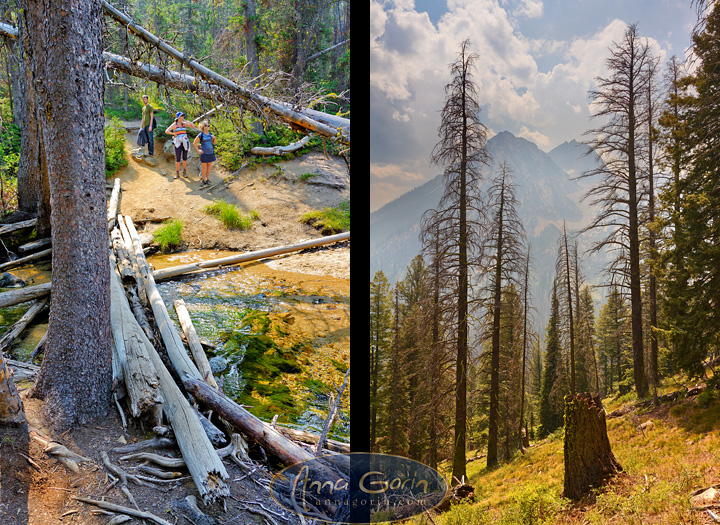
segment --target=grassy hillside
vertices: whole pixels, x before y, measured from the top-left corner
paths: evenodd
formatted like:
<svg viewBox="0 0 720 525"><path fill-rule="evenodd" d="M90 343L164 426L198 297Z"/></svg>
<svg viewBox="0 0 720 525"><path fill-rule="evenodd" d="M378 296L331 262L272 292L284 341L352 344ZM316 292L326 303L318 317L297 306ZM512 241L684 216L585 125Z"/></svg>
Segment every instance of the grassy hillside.
<svg viewBox="0 0 720 525"><path fill-rule="evenodd" d="M459 525L549 524L560 523L583 524L693 524L712 523L707 513L694 510L689 497L691 492L720 482L720 403L717 390L706 391L702 395L644 410L637 410L625 416L608 420L608 432L613 452L625 471L602 489L590 494L584 501L574 505L560 496L563 488L563 446L562 431L533 444L524 456L517 453L512 461L491 472L485 471L484 459L468 463L469 483L475 486L475 502L456 505L447 513L438 516L415 518L414 524ZM619 400L606 399L604 403L608 413L631 400L626 398ZM637 427L648 420L653 424L642 432ZM676 385L662 391L677 390Z"/></svg>

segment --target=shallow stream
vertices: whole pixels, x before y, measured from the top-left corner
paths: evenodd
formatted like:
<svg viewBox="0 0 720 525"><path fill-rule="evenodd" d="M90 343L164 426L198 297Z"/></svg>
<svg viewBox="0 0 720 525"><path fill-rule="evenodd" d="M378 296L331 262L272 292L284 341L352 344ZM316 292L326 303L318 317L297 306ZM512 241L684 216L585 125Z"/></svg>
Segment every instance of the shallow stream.
<svg viewBox="0 0 720 525"><path fill-rule="evenodd" d="M319 433L327 416L332 395L342 383L349 361L350 298L348 280L290 272L274 269L261 261L223 269L211 270L158 283L158 289L178 329L180 325L173 306L175 300L183 298L199 337L216 345L216 350L208 350L208 357L221 356L228 362L224 371L216 375L227 394L263 420L270 421L276 413L280 424ZM157 269L228 256L225 252L202 250L170 255L155 255L147 259ZM17 359L26 360L48 327L46 314L25 331L13 351ZM345 441L349 434L349 386L343 395L340 412L330 436ZM48 265L15 269L10 272L37 285L49 281ZM5 331L26 311L31 303L0 309L0 331Z"/></svg>

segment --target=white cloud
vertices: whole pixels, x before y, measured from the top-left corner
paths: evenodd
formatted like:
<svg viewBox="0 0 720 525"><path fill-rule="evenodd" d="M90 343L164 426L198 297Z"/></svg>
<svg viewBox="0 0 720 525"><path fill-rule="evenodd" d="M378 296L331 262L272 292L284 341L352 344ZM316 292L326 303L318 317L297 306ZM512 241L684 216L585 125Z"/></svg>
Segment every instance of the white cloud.
<svg viewBox="0 0 720 525"><path fill-rule="evenodd" d="M541 17L543 13L543 2L540 0L522 0L520 4L513 13L519 16L524 16L528 18L534 18Z"/></svg>
<svg viewBox="0 0 720 525"><path fill-rule="evenodd" d="M522 126L520 132L516 135L523 138L535 143L540 149L547 151L550 145L550 138L538 131L532 131L526 126Z"/></svg>

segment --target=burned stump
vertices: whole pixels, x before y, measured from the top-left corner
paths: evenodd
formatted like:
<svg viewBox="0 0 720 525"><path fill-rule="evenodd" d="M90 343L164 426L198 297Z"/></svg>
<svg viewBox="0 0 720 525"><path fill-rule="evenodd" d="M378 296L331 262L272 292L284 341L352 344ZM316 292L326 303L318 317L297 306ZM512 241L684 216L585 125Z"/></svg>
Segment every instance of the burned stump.
<svg viewBox="0 0 720 525"><path fill-rule="evenodd" d="M588 393L565 396L564 475L564 489L563 496L577 501L593 487L599 487L610 477L623 470L611 451L607 430L604 411L598 396L594 398Z"/></svg>

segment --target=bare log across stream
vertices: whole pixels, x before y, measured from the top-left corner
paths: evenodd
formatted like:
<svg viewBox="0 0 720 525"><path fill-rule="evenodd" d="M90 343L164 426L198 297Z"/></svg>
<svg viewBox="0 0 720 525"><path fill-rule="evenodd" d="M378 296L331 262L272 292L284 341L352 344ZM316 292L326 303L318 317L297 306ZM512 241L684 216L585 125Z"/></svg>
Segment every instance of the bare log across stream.
<svg viewBox="0 0 720 525"><path fill-rule="evenodd" d="M0 271L4 271L10 268L20 267L26 263L47 257L52 255L52 248L50 248L30 255L0 264Z"/></svg>
<svg viewBox="0 0 720 525"><path fill-rule="evenodd" d="M218 385L213 375L209 362L192 322L184 300L180 299L174 302L174 306L194 359L202 378L215 389L218 389Z"/></svg>
<svg viewBox="0 0 720 525"><path fill-rule="evenodd" d="M350 240L350 231L338 234L305 241L296 244L254 251L213 260L188 264L154 271L152 275L156 281L168 279L196 271L220 266L237 264L274 256L341 241Z"/></svg>
<svg viewBox="0 0 720 525"><path fill-rule="evenodd" d="M42 284L0 293L0 308L14 305L49 295L51 291L51 282Z"/></svg>
<svg viewBox="0 0 720 525"><path fill-rule="evenodd" d="M26 228L33 227L37 224L37 219L29 219L31 220L16 222L18 223L0 225L0 235L2 235Z"/></svg>
<svg viewBox="0 0 720 525"><path fill-rule="evenodd" d="M202 377L197 367L190 359L186 352L172 321L169 316L167 309L157 289L153 276L143 252L140 240L131 218L126 216L125 222L133 242L133 247L140 271L144 278L145 290L169 357L176 371L181 378L184 372L198 378Z"/></svg>
<svg viewBox="0 0 720 525"><path fill-rule="evenodd" d="M182 378L186 390L201 403L211 409L233 426L244 433L254 441L266 448L285 465L291 465L312 459L314 456L298 445L280 433L251 414L236 403L204 382L194 377L185 374Z"/></svg>
<svg viewBox="0 0 720 525"><path fill-rule="evenodd" d="M23 331L43 308L47 303L49 299L45 298L42 298L37 300L17 322L0 338L0 352L5 351L19 334Z"/></svg>

